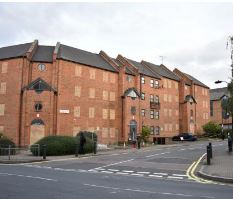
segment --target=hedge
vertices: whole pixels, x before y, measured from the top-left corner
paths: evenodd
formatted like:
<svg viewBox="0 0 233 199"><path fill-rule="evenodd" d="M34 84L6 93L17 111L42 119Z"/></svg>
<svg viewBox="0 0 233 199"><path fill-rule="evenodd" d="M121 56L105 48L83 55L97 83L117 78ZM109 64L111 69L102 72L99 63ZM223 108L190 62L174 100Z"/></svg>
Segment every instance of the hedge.
<svg viewBox="0 0 233 199"><path fill-rule="evenodd" d="M46 155L49 156L68 155L75 154L76 148L77 147L79 147L79 133L76 137L66 136L48 136L43 138L35 143L40 145L40 155L43 155L43 145L46 145ZM94 149L94 146L92 141L89 137L89 135L84 134L85 138L86 138L86 142L84 146L84 153L92 153ZM33 155L38 155L38 152L36 148L35 147L30 149Z"/></svg>
<svg viewBox="0 0 233 199"><path fill-rule="evenodd" d="M5 148L8 148L10 144L11 148L15 148L16 147L15 143L8 138L4 136L1 136L0 141L0 146L1 150L0 151L0 155L8 155L8 149ZM15 149L11 149L11 155L14 155L15 153Z"/></svg>

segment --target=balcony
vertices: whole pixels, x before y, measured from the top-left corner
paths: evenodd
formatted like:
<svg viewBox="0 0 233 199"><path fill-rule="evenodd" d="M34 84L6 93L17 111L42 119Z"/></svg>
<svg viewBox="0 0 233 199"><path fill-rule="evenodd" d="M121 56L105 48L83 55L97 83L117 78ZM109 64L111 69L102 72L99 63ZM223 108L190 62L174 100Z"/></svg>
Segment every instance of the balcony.
<svg viewBox="0 0 233 199"><path fill-rule="evenodd" d="M160 103L158 102L150 102L150 109L154 109L159 110L160 108Z"/></svg>

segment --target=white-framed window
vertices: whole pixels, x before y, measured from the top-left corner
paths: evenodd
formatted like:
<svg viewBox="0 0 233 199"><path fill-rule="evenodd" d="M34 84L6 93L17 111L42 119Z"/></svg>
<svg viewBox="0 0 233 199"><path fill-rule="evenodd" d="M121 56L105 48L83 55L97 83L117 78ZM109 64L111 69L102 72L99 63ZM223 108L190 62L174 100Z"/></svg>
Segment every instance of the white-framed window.
<svg viewBox="0 0 233 199"><path fill-rule="evenodd" d="M143 77L141 77L141 84L145 84L145 78Z"/></svg>
<svg viewBox="0 0 233 199"><path fill-rule="evenodd" d="M154 135L154 129L155 131L154 126L150 126L150 130L151 130L150 134L153 135Z"/></svg>
<svg viewBox="0 0 233 199"><path fill-rule="evenodd" d="M154 102L154 95L150 95L150 102Z"/></svg>
<svg viewBox="0 0 233 199"><path fill-rule="evenodd" d="M150 81L150 87L153 88L154 88L154 80L152 78Z"/></svg>
<svg viewBox="0 0 233 199"><path fill-rule="evenodd" d="M141 93L141 100L145 100L145 93Z"/></svg>
<svg viewBox="0 0 233 199"><path fill-rule="evenodd" d="M157 103L159 103L159 96L156 95L154 98L154 102Z"/></svg>
<svg viewBox="0 0 233 199"><path fill-rule="evenodd" d="M160 135L160 127L159 126L155 126L155 127L154 131L155 135Z"/></svg>
<svg viewBox="0 0 233 199"><path fill-rule="evenodd" d="M155 119L159 120L159 111L155 111Z"/></svg>
<svg viewBox="0 0 233 199"><path fill-rule="evenodd" d="M150 118L153 119L154 119L154 110L150 110Z"/></svg>
<svg viewBox="0 0 233 199"><path fill-rule="evenodd" d="M159 88L159 81L158 80L154 80L154 88Z"/></svg>
<svg viewBox="0 0 233 199"><path fill-rule="evenodd" d="M141 109L141 114L144 118L145 116L145 109Z"/></svg>

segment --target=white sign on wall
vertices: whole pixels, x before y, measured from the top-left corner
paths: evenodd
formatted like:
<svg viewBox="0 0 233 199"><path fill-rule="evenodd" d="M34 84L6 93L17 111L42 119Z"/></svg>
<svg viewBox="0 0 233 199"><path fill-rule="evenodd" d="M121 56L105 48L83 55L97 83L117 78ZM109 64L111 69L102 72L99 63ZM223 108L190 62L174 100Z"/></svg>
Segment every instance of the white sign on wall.
<svg viewBox="0 0 233 199"><path fill-rule="evenodd" d="M60 113L67 114L71 113L70 112L70 110L60 110Z"/></svg>

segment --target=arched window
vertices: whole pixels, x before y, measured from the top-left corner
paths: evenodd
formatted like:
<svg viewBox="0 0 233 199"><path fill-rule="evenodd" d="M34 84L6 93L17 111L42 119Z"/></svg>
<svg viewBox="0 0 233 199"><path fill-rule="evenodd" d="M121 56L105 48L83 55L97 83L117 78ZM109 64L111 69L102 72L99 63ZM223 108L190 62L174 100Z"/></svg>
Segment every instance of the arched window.
<svg viewBox="0 0 233 199"><path fill-rule="evenodd" d="M38 119L34 119L31 123L31 125L45 125L43 121L44 120Z"/></svg>

